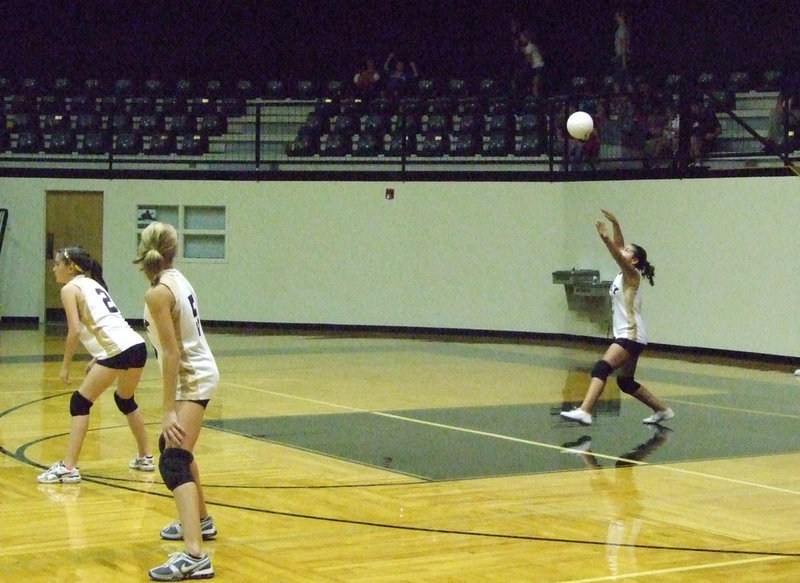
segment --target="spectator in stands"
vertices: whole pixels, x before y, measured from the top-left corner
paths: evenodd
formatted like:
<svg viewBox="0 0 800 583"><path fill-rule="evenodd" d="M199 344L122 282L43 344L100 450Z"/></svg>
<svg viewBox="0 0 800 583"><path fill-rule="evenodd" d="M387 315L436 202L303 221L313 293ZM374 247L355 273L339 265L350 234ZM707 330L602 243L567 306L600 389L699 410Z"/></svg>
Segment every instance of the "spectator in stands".
<svg viewBox="0 0 800 583"><path fill-rule="evenodd" d="M668 161L674 165L678 147L679 131L679 114L675 104L669 104L663 112L656 113L648 117L648 125L644 148L643 166L650 169L655 161Z"/></svg>
<svg viewBox="0 0 800 583"><path fill-rule="evenodd" d="M396 58L396 54L392 52L388 55L384 65L384 70L386 74L386 92L389 97L400 97L408 94L410 85L419 77L419 72L415 62L410 61L407 69L405 61Z"/></svg>
<svg viewBox="0 0 800 583"><path fill-rule="evenodd" d="M509 64L508 69L513 95L518 98L523 96L529 89L528 77L530 69L530 66L526 60L521 46L520 35L522 28L519 20L512 16L509 19L508 29L510 37L508 41L507 48L508 53L503 55L503 59Z"/></svg>
<svg viewBox="0 0 800 583"><path fill-rule="evenodd" d="M542 76L544 69L544 61L540 49L536 43L532 32L526 29L521 32L519 36L519 40L520 48L527 64L528 70L523 81L530 89L530 94L537 97L541 95Z"/></svg>
<svg viewBox="0 0 800 583"><path fill-rule="evenodd" d="M357 96L364 98L370 98L374 96L377 90L381 77L380 73L377 69L373 58L367 58L364 62L359 70L354 75L353 81Z"/></svg>
<svg viewBox="0 0 800 583"><path fill-rule="evenodd" d="M690 141L690 157L689 164L700 164L713 147L716 140L723 130L712 105L703 105L701 98L696 98L691 101L688 122Z"/></svg>
<svg viewBox="0 0 800 583"><path fill-rule="evenodd" d="M774 153L787 150L787 135L788 131L800 132L800 73L786 76L782 87L778 95L775 106L770 110L767 140L765 152Z"/></svg>
<svg viewBox="0 0 800 583"><path fill-rule="evenodd" d="M625 13L618 10L615 14L616 27L614 37L614 76L623 91L631 91L629 76L630 54L631 47L630 42L630 36Z"/></svg>

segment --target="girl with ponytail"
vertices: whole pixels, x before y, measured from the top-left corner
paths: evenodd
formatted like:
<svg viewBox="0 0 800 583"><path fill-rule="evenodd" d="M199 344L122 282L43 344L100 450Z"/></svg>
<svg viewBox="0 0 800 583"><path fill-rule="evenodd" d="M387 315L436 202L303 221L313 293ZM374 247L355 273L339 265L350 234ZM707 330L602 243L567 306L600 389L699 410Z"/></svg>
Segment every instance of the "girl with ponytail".
<svg viewBox="0 0 800 583"><path fill-rule="evenodd" d="M155 461L148 448L144 419L134 398L134 393L146 364L147 352L143 338L130 327L109 295L100 264L81 247L66 247L55 254L53 272L58 283L62 284L61 299L67 322L67 333L64 353L59 378L66 384L71 384L71 366L79 341L93 357L86 367L86 376L70 399L70 433L65 457L37 477L40 483L72 483L82 481L77 464L81 448L88 430L89 412L97 398L116 381L117 387L114 396L117 406L125 417L137 443L138 453L128 467L142 471L154 471Z"/></svg>
<svg viewBox="0 0 800 583"><path fill-rule="evenodd" d="M581 406L569 411L561 411L561 417L587 425L592 423L592 411L604 389L610 373L618 369L617 382L622 391L631 395L652 409L654 413L642 421L647 424L659 424L674 417L674 411L634 379L638 359L647 344L647 337L641 311L641 282L644 277L653 286L655 269L648 261L645 249L637 245L625 243L618 220L610 211L602 210L603 215L612 224L613 234L609 236L605 222L601 220L596 222L597 232L621 270L610 286L614 340L603 357L592 368L590 385Z"/></svg>

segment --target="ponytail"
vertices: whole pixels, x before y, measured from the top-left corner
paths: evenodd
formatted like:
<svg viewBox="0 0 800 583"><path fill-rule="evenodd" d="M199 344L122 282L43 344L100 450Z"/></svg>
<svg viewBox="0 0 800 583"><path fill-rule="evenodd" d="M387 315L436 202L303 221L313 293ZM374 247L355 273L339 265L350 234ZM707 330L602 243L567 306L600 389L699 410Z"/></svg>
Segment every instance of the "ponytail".
<svg viewBox="0 0 800 583"><path fill-rule="evenodd" d="M59 253L66 261L74 266L77 272L87 274L107 291L109 290L103 276L102 266L81 246L73 246L62 249Z"/></svg>
<svg viewBox="0 0 800 583"><path fill-rule="evenodd" d="M632 244L634 251L634 258L637 260L636 267L649 282L652 287L654 284L654 279L655 269L653 265L648 262L646 250L642 247L634 244Z"/></svg>

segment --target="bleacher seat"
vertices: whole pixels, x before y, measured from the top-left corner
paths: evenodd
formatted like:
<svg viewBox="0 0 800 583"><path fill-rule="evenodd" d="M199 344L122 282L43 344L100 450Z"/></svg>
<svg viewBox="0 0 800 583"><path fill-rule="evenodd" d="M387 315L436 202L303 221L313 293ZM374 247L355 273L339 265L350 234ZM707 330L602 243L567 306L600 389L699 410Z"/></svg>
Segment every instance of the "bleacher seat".
<svg viewBox="0 0 800 583"><path fill-rule="evenodd" d="M380 148L383 143L383 137L378 137L371 134L356 134L352 140L352 153L354 156L365 157L372 157L377 156L380 152Z"/></svg>
<svg viewBox="0 0 800 583"><path fill-rule="evenodd" d="M424 100L430 99L436 96L437 92L437 87L435 81L429 78L422 78L417 81L416 86L416 95L420 98Z"/></svg>
<svg viewBox="0 0 800 583"><path fill-rule="evenodd" d="M235 97L237 97L245 100L250 99L257 97L257 94L255 90L255 87L252 81L248 79L239 79L235 84Z"/></svg>
<svg viewBox="0 0 800 583"><path fill-rule="evenodd" d="M143 150L146 154L153 155L160 155L164 156L174 153L175 149L175 137L171 132L163 131L153 135L144 137Z"/></svg>
<svg viewBox="0 0 800 583"><path fill-rule="evenodd" d="M174 96L184 100L188 100L193 97L194 97L193 93L194 89L193 84L188 78L182 78L177 81L173 94Z"/></svg>
<svg viewBox="0 0 800 583"><path fill-rule="evenodd" d="M126 99L126 110L134 116L141 116L153 114L156 110L156 106L155 99L148 95L137 96Z"/></svg>
<svg viewBox="0 0 800 583"><path fill-rule="evenodd" d="M160 133L165 130L165 119L163 115L159 113L149 113L151 114L144 115L139 118L138 129L142 135L148 135L152 136Z"/></svg>
<svg viewBox="0 0 800 583"><path fill-rule="evenodd" d="M316 99L318 91L317 85L314 81L305 79L307 80L299 80L295 85L294 98L302 100Z"/></svg>
<svg viewBox="0 0 800 583"><path fill-rule="evenodd" d="M485 111L485 104L480 98L474 97L469 97L458 100L456 107L457 113L464 115L483 115Z"/></svg>
<svg viewBox="0 0 800 583"><path fill-rule="evenodd" d="M351 137L347 135L331 132L333 133L325 134L320 138L320 155L325 156L343 156L351 152Z"/></svg>
<svg viewBox="0 0 800 583"><path fill-rule="evenodd" d="M208 152L208 138L200 134L187 134L185 135L177 135L176 138L175 150L177 154L181 155L196 156L204 154Z"/></svg>
<svg viewBox="0 0 800 583"><path fill-rule="evenodd" d="M455 111L455 102L449 97L439 97L437 98L427 100L424 104L424 111L430 114L438 115L437 114L449 116Z"/></svg>
<svg viewBox="0 0 800 583"><path fill-rule="evenodd" d="M783 79L783 73L779 70L768 70L763 73L761 81L761 85L760 89L763 91L776 91L780 90Z"/></svg>
<svg viewBox="0 0 800 583"><path fill-rule="evenodd" d="M133 118L130 114L122 112L113 113L109 118L108 129L113 133L119 133L128 132L133 129Z"/></svg>
<svg viewBox="0 0 800 583"><path fill-rule="evenodd" d="M197 116L201 116L214 114L217 110L216 103L216 99L212 97L195 97L187 100L188 107L188 111Z"/></svg>
<svg viewBox="0 0 800 583"><path fill-rule="evenodd" d="M428 133L443 134L448 132L450 128L449 120L450 120L449 116L445 114L437 113L428 115L422 117L422 121L421 128L423 132Z"/></svg>
<svg viewBox="0 0 800 583"><path fill-rule="evenodd" d="M344 85L341 81L337 80L331 80L325 84L323 92L322 97L328 99L337 100L343 97L344 93Z"/></svg>
<svg viewBox="0 0 800 583"><path fill-rule="evenodd" d="M212 79L207 81L204 93L204 95L210 99L215 100L219 98L223 93L223 89L222 82L218 79Z"/></svg>
<svg viewBox="0 0 800 583"><path fill-rule="evenodd" d="M20 85L20 92L24 95L34 98L34 99L41 94L42 88L40 82L36 78L28 77L23 79Z"/></svg>
<svg viewBox="0 0 800 583"><path fill-rule="evenodd" d="M184 135L197 133L198 129L198 121L197 117L191 114L178 114L180 115L175 115L170 118L169 128L177 135Z"/></svg>
<svg viewBox="0 0 800 583"><path fill-rule="evenodd" d="M128 97L134 94L134 88L133 81L128 78L122 78L115 81L113 85L113 90L115 95L122 97Z"/></svg>
<svg viewBox="0 0 800 583"><path fill-rule="evenodd" d="M539 115L532 113L526 113L516 117L516 133L525 135L532 134L536 134L542 132L544 128L542 127L543 123Z"/></svg>
<svg viewBox="0 0 800 583"><path fill-rule="evenodd" d="M499 93L499 85L495 79L491 78L483 78L479 83L478 90L481 97L485 98L489 98L496 97Z"/></svg>
<svg viewBox="0 0 800 583"><path fill-rule="evenodd" d="M412 136L420 132L422 127L421 115L417 113L412 113L402 114L403 113L393 116L392 121L391 132L407 136Z"/></svg>
<svg viewBox="0 0 800 583"><path fill-rule="evenodd" d="M477 152L477 141L475 136L470 133L455 133L450 135L449 140L449 153L454 156L474 156Z"/></svg>
<svg viewBox="0 0 800 583"><path fill-rule="evenodd" d="M27 132L38 131L39 127L39 116L31 113L13 113L6 115L6 129L12 133Z"/></svg>
<svg viewBox="0 0 800 583"><path fill-rule="evenodd" d="M286 97L286 93L284 81L273 79L267 81L265 85L265 96L267 99L271 99L275 100L279 99L283 99Z"/></svg>
<svg viewBox="0 0 800 583"><path fill-rule="evenodd" d="M358 131L359 123L355 115L347 114L341 114L334 117L331 121L331 132L345 135L349 137L353 135Z"/></svg>
<svg viewBox="0 0 800 583"><path fill-rule="evenodd" d="M144 82L145 95L149 97L154 101L165 96L165 86L163 81L159 79L149 79Z"/></svg>
<svg viewBox="0 0 800 583"><path fill-rule="evenodd" d="M247 111L246 100L240 96L233 96L231 97L225 97L218 99L217 104L218 112L227 117L238 117L246 115Z"/></svg>
<svg viewBox="0 0 800 583"><path fill-rule="evenodd" d="M101 96L105 93L102 82L97 78L92 77L85 80L83 84L84 94L90 97L94 97L96 98Z"/></svg>
<svg viewBox="0 0 800 583"><path fill-rule="evenodd" d="M360 132L363 134L367 134L381 137L390 130L391 124L390 119L386 114L374 113L369 113L360 117Z"/></svg>
<svg viewBox="0 0 800 583"><path fill-rule="evenodd" d="M7 98L4 103L4 114L26 114L36 112L37 108L37 102L36 98L22 93L16 93Z"/></svg>
<svg viewBox="0 0 800 583"><path fill-rule="evenodd" d="M419 156L431 157L444 155L449 149L448 138L446 135L438 134L418 134L416 138L415 153Z"/></svg>
<svg viewBox="0 0 800 583"><path fill-rule="evenodd" d="M41 122L40 126L44 133L49 133L65 131L70 129L71 120L69 115L65 113L51 113L41 117Z"/></svg>
<svg viewBox="0 0 800 583"><path fill-rule="evenodd" d="M75 116L75 130L79 133L88 133L100 131L102 127L102 117L97 113L80 113Z"/></svg>
<svg viewBox="0 0 800 583"><path fill-rule="evenodd" d="M493 115L487 115L485 119L484 128L484 134L490 134L507 133L512 129L511 117L509 114L503 113L498 113Z"/></svg>
<svg viewBox="0 0 800 583"><path fill-rule="evenodd" d="M227 132L227 121L226 117L220 114L206 114L199 121L198 129L199 133L208 136L220 136Z"/></svg>
<svg viewBox="0 0 800 583"><path fill-rule="evenodd" d="M86 94L78 94L80 95L75 95L69 98L68 111L72 114L94 113L98 110L96 98Z"/></svg>
<svg viewBox="0 0 800 583"><path fill-rule="evenodd" d="M730 73L728 78L727 89L733 92L741 92L748 91L751 87L750 74L744 71L735 71Z"/></svg>
<svg viewBox="0 0 800 583"><path fill-rule="evenodd" d="M94 132L86 133L78 143L78 152L85 154L104 154L109 152L110 148L108 134L103 131L98 131Z"/></svg>
<svg viewBox="0 0 800 583"><path fill-rule="evenodd" d="M469 113L464 114L454 114L451 121L452 132L461 135L477 135L480 131L483 124L483 117Z"/></svg>
<svg viewBox="0 0 800 583"><path fill-rule="evenodd" d="M319 152L319 137L315 137L310 135L299 134L293 141L287 145L286 153L290 156L311 156Z"/></svg>
<svg viewBox="0 0 800 583"><path fill-rule="evenodd" d="M366 107L369 112L381 115L387 115L393 113L397 106L390 100L384 97L379 97L370 101Z"/></svg>
<svg viewBox="0 0 800 583"><path fill-rule="evenodd" d="M137 132L131 131L113 134L112 153L119 155L136 155L142 153L142 138Z"/></svg>
<svg viewBox="0 0 800 583"><path fill-rule="evenodd" d="M451 78L448 82L448 96L454 99L459 99L464 98L468 96L468 86L466 81L462 78Z"/></svg>
<svg viewBox="0 0 800 583"><path fill-rule="evenodd" d="M482 148L483 155L488 156L507 156L511 151L511 142L507 133L502 132L489 135L483 137Z"/></svg>
<svg viewBox="0 0 800 583"><path fill-rule="evenodd" d="M52 93L51 94L43 95L38 98L38 105L37 109L40 114L51 114L66 113L67 111L66 99L62 96Z"/></svg>
<svg viewBox="0 0 800 583"><path fill-rule="evenodd" d="M173 95L169 95L158 99L156 109L166 116L173 116L187 113L187 99Z"/></svg>
<svg viewBox="0 0 800 583"><path fill-rule="evenodd" d="M423 113L423 101L416 97L407 97L400 100L398 109L398 113L409 114L419 114Z"/></svg>
<svg viewBox="0 0 800 583"><path fill-rule="evenodd" d="M117 95L103 95L98 100L98 108L101 114L106 115L112 115L119 112L125 112L125 108L126 102L125 97Z"/></svg>
<svg viewBox="0 0 800 583"><path fill-rule="evenodd" d="M12 143L12 151L16 153L39 153L42 149L42 138L38 131L23 131L18 134L16 141Z"/></svg>
<svg viewBox="0 0 800 583"><path fill-rule="evenodd" d="M514 144L514 153L519 156L540 156L544 151L544 141L536 134L525 134L517 137Z"/></svg>
<svg viewBox="0 0 800 583"><path fill-rule="evenodd" d="M60 131L45 137L44 146L45 153L70 153L76 150L76 139L74 135L71 131Z"/></svg>

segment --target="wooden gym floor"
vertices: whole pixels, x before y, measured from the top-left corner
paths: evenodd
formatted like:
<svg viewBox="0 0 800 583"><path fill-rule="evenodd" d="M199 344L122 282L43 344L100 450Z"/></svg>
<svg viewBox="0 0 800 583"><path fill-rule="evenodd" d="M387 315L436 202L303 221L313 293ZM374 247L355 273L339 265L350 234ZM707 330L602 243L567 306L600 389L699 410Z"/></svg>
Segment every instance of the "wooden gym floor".
<svg viewBox="0 0 800 583"><path fill-rule="evenodd" d="M209 329L208 335L223 377L218 395L210 404L196 454L219 537L207 544L219 580L241 582L419 582L760 581L800 581L800 476L799 383L788 364L709 359L650 350L643 355L637 378L671 405L678 415L663 428L644 426L646 408L610 385L590 428L562 422L557 412L582 399L591 365L601 356L604 345L494 338L360 334L272 334L249 330ZM174 504L159 475L128 470L135 444L108 391L95 405L80 464L84 481L71 485L39 485L35 475L63 456L69 420L68 400L83 374L76 362L72 387L63 386L57 377L63 346L63 327L46 326L0 332L0 516L2 523L0 570L2 581L146 582L148 570L182 545L160 539L157 531L175 517ZM160 381L155 358L150 358L137 394L155 446L160 426Z"/></svg>

